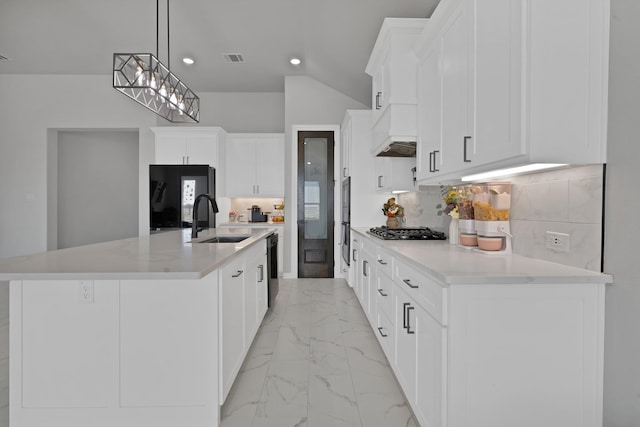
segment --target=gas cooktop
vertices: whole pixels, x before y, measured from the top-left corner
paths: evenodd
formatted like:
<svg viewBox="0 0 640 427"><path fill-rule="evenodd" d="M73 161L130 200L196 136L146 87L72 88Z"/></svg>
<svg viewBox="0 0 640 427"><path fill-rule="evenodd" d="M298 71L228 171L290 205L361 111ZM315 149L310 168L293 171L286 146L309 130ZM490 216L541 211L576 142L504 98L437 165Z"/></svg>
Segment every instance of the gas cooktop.
<svg viewBox="0 0 640 427"><path fill-rule="evenodd" d="M385 226L380 227L372 227L367 233L384 240L446 240L446 237L444 233L431 230L427 227L407 228L389 228Z"/></svg>

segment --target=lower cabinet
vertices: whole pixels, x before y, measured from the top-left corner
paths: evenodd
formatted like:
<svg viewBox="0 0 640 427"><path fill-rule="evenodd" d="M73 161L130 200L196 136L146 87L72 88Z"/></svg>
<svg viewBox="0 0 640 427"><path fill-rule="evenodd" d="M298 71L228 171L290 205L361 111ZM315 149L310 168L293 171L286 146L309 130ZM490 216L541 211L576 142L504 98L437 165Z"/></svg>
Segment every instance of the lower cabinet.
<svg viewBox="0 0 640 427"><path fill-rule="evenodd" d="M238 373L259 326L267 310L266 242L248 250L244 255L235 258L219 270L220 306L220 313L219 324L221 341L220 348L220 405L224 402Z"/></svg>
<svg viewBox="0 0 640 427"><path fill-rule="evenodd" d="M489 284L479 278L476 284L443 284L392 251L386 251L375 242L361 236L360 252L361 277L358 297L382 348L421 427L567 427L597 427L602 425L602 365L604 314L604 283L515 283Z"/></svg>
<svg viewBox="0 0 640 427"><path fill-rule="evenodd" d="M443 353L446 348L446 341L447 329L440 324L409 296L398 284L394 290L396 315L396 374L407 398L411 403L414 411L421 424L427 426L442 426L442 407L444 392L444 384Z"/></svg>

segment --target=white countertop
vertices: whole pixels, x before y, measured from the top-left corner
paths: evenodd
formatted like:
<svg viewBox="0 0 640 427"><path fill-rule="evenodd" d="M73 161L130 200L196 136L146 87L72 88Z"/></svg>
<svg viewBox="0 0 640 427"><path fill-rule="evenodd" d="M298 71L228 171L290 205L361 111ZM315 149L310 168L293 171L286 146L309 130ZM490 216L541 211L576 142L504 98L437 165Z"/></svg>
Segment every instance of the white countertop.
<svg viewBox="0 0 640 427"><path fill-rule="evenodd" d="M236 254L258 242L274 232L274 227L239 227L203 230L194 241L200 241L216 235L247 234L252 237L238 243L191 243L191 229L174 230L151 235L58 250L0 260L0 280L71 280L84 279L88 280L109 279L199 279L216 269Z"/></svg>
<svg viewBox="0 0 640 427"><path fill-rule="evenodd" d="M508 255L489 255L480 253L451 244L447 241L413 241L383 240L366 234L367 228L354 228L353 230L363 237L380 246L401 259L446 284L486 284L529 283L552 284L577 283L612 283L613 277L609 275L551 262L522 256L514 254Z"/></svg>

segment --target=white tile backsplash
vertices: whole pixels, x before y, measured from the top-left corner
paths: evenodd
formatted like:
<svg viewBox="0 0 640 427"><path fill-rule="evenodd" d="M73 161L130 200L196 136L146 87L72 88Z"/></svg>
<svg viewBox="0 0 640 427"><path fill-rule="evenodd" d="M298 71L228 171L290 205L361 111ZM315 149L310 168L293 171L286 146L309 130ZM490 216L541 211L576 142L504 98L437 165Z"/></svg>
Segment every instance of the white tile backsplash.
<svg viewBox="0 0 640 427"><path fill-rule="evenodd" d="M513 253L595 271L601 271L603 191L603 165L587 165L509 178L512 185L511 230L513 237ZM442 202L439 186L420 187L420 192L405 193L398 196L398 203L404 207L407 218L406 225L431 227L440 231L447 231L450 217L437 215L437 205ZM570 235L570 252L558 252L545 248L545 231L562 232Z"/></svg>

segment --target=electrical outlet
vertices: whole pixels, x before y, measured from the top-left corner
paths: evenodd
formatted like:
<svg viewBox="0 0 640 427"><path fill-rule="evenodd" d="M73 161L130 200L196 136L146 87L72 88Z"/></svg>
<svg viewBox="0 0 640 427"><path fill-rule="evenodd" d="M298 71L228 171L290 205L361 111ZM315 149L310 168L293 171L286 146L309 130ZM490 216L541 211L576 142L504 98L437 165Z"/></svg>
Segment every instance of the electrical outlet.
<svg viewBox="0 0 640 427"><path fill-rule="evenodd" d="M546 248L557 251L564 252L569 252L570 248L570 235L568 234L548 231L546 233Z"/></svg>
<svg viewBox="0 0 640 427"><path fill-rule="evenodd" d="M94 287L93 281L80 281L79 284L78 294L80 303L87 303L92 304L94 301Z"/></svg>

